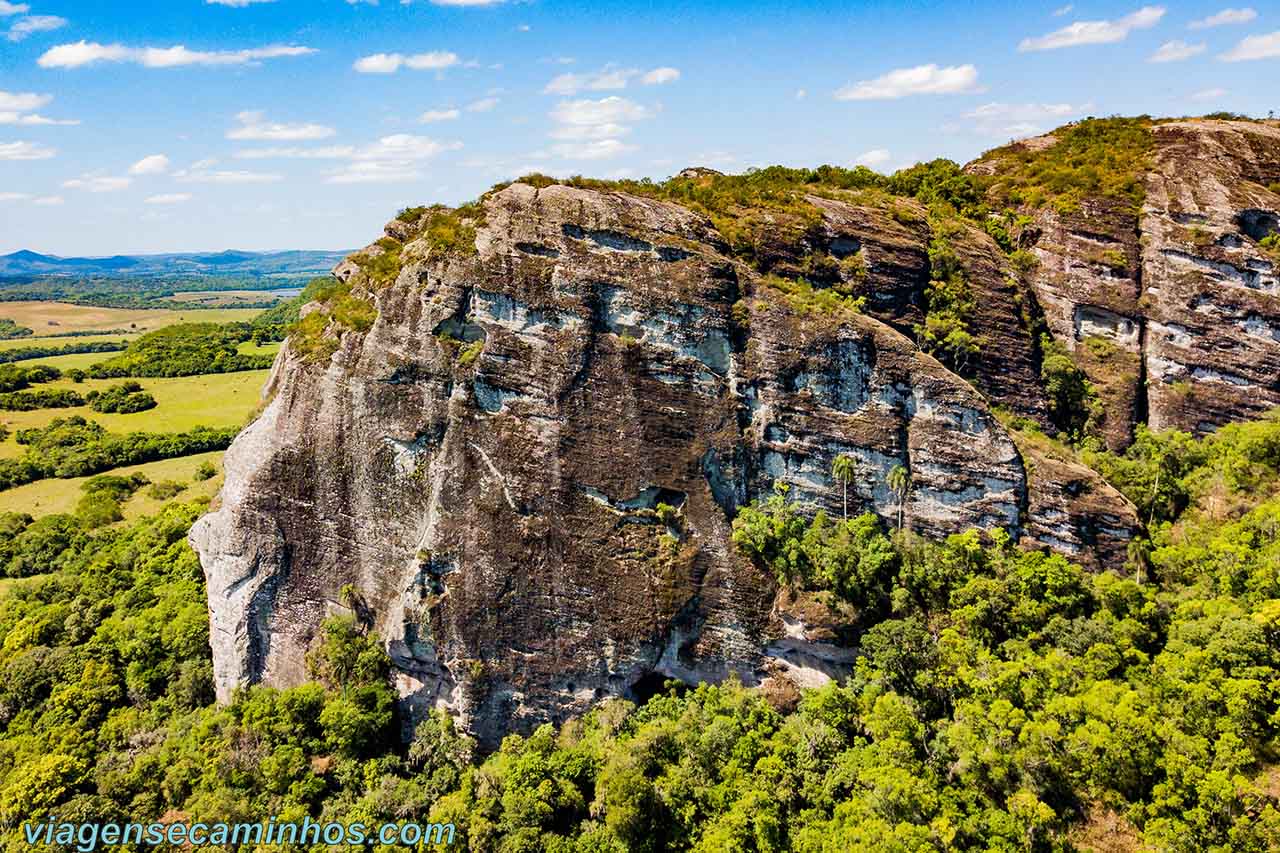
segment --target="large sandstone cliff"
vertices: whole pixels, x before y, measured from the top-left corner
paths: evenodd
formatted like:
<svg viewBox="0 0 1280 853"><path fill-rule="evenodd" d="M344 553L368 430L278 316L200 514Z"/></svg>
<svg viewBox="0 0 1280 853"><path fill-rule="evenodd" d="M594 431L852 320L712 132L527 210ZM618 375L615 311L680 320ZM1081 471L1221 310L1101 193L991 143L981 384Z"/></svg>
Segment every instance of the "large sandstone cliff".
<svg viewBox="0 0 1280 853"><path fill-rule="evenodd" d="M221 505L191 533L208 578L216 683L221 698L245 683L295 684L306 678L304 659L326 615L353 612L389 643L400 689L411 707L445 706L483 739L582 712L601 696L641 693L655 678L817 681L847 669L851 653L834 643L823 606L786 591L734 550L728 534L735 509L785 483L793 501L839 516L846 494L830 472L838 454L856 460L847 509L896 520L899 509L886 475L901 464L912 480L901 511L906 525L926 536L1001 526L1030 547L1051 547L1089 564L1118 561L1140 524L1130 504L1088 469L1015 439L992 414L993 403L1043 421L1037 332L1006 255L983 232L969 227L950 238L977 298L976 324L986 345L966 380L919 350L910 336L929 277L930 225L923 216L890 217L877 205L814 197L820 217L799 236L782 234L758 264L743 264L709 220L677 204L605 190L515 183L484 198L472 249L442 251L410 221L388 224L393 243L372 246L335 271L378 311L365 332L328 324L333 354L316 360L287 345L274 365L265 410L228 451ZM1079 352L1097 334L1134 356L1133 375L1108 386L1108 439L1120 445L1149 410L1154 424L1200 428L1276 403L1280 340L1275 271L1256 242L1280 204L1264 187L1276 178L1274 127L1162 125L1148 201L1137 224L1088 206L1077 218L1045 216L1034 244L1043 261L1030 282L1050 331ZM759 274L801 263L801 250L861 259L855 288L868 297L863 311L779 291ZM1177 157L1219 157L1216 185L1169 164ZM1120 246L1126 263L1105 273L1090 259L1095 243ZM376 281L374 260L398 252L395 280ZM1211 238L1183 236L1190 216Z"/></svg>

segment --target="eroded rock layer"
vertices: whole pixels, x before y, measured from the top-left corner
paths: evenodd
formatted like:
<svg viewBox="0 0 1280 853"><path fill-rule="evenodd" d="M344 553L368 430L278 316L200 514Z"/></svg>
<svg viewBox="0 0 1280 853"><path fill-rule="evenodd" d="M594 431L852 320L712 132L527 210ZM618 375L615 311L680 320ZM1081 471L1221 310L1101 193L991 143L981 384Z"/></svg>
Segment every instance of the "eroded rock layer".
<svg viewBox="0 0 1280 853"><path fill-rule="evenodd" d="M514 185L488 198L475 256L421 256L410 241L398 279L370 293L379 313L368 333L345 333L333 358L319 365L282 351L270 383L271 403L230 449L222 505L192 533L208 576L219 695L245 683L291 684L303 681L305 654L326 615L356 609L390 645L402 692L417 706L444 704L484 738L582 711L602 695L626 694L654 675L716 679L734 671L750 683L780 665L803 674L809 652L790 642L773 610L775 583L730 546L730 520L737 506L787 482L796 501L837 515L846 509L845 488L830 475L834 456L847 452L858 464L847 494L848 510L897 517L897 503L885 484L889 469L903 464L914 480L902 512L906 525L935 536L976 526L1020 529L1026 477L1016 448L978 392L885 324L856 312L811 310L763 286L745 299L745 269L731 260L710 224L677 205L566 187Z"/></svg>

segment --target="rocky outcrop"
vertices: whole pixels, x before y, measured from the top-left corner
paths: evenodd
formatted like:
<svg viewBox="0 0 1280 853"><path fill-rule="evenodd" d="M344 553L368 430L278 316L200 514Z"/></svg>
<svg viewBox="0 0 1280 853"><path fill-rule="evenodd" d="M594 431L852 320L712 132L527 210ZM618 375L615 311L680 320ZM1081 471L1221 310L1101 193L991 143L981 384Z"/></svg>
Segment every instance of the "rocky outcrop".
<svg viewBox="0 0 1280 853"><path fill-rule="evenodd" d="M931 538L971 528L1005 528L1026 547L1053 549L1091 567L1119 566L1141 525L1132 506L1091 471L1042 440L1007 432L994 407L1045 423L1048 408L1039 373L1041 331L1069 346L1106 403L1105 439L1121 448L1140 420L1201 430L1280 402L1280 300L1272 254L1259 243L1275 229L1280 131L1268 124L1197 122L1158 124L1146 203L1140 212L1089 199L1076 212L1042 212L1019 236L1039 264L1011 269L1012 259L975 225L935 221L914 201L833 194L808 198L809 210L753 211L742 231L724 235L706 218L678 204L593 188L515 183L488 195L467 221L428 210L388 224L385 238L335 268L351 290L345 310L309 305L304 328L325 330L321 342L296 336L277 357L265 410L228 451L221 505L191 531L208 579L216 685L222 699L244 683L295 684L306 679L305 658L328 614L353 614L386 641L409 709L447 708L484 741L584 712L603 695L642 696L664 677L714 681L735 674L786 705L804 687L849 671L859 614L829 597L784 589L731 546L731 521L738 508L781 485L805 512L873 512ZM960 376L915 346L939 241L956 257L973 306L966 320L981 349ZM838 455L856 463L848 488L831 476ZM901 506L887 475L900 465L910 478ZM866 300L862 311L822 293L823 287ZM327 327L309 316L331 310ZM802 275L814 286L784 286Z"/></svg>
<svg viewBox="0 0 1280 853"><path fill-rule="evenodd" d="M1074 352L1077 363L1093 382L1106 411L1100 432L1113 449L1129 444L1135 424L1146 421L1155 429L1178 428L1201 434L1233 420L1254 415L1280 404L1280 280L1277 257L1257 244L1276 228L1280 199L1273 190L1280 177L1280 126L1266 122L1196 120L1154 124L1149 169L1143 176L1146 201L1139 210L1113 199L1087 199L1074 211L1042 207L1020 237L1040 263L1029 279L1050 333ZM999 172L999 162L986 161L969 168L976 172ZM1052 136L1022 143L1044 147Z"/></svg>
<svg viewBox="0 0 1280 853"><path fill-rule="evenodd" d="M913 485L902 509L906 524L933 537L974 526L1019 529L1026 479L1016 448L979 393L888 326L853 311L816 309L762 285L730 257L710 223L677 205L568 187L515 184L487 199L474 254L431 252L422 237L403 246L404 267L394 282L372 289L357 262L338 270L377 305L377 320L366 333L346 332L328 362L311 363L285 348L271 377L269 406L230 448L221 507L198 523L191 536L207 571L218 694L247 683L293 684L303 680L305 654L325 616L356 608L389 643L401 690L413 706L447 706L489 742L509 730L581 712L600 696L633 693L655 675L716 680L734 671L750 683L780 671L808 672L832 655L821 640L807 649L803 628L774 614L775 584L728 545L734 509L784 481L802 505L842 513L845 494L830 472L835 454L848 453L859 470L849 489L849 511L898 512L885 478L895 464L909 469ZM467 341L483 348L464 359Z"/></svg>

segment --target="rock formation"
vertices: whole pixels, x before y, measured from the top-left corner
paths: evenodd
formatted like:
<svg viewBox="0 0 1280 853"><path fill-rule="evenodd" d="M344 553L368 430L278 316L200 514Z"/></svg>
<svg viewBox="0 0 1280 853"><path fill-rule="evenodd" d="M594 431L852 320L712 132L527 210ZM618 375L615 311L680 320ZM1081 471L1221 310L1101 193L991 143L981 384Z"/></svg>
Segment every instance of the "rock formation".
<svg viewBox="0 0 1280 853"><path fill-rule="evenodd" d="M709 218L679 204L603 189L517 182L487 195L479 208L451 221L461 246L423 226L435 213L411 213L387 225L387 237L343 263L334 273L377 312L370 324L345 327L337 310L315 306L326 347L318 352L293 339L275 362L264 411L228 451L221 503L191 533L208 579L216 684L221 698L243 683L289 685L305 680L305 655L327 615L354 612L387 642L409 708L446 707L484 741L583 712L604 695L639 695L656 679L785 678L803 686L847 669L851 652L837 644L839 615L776 582L732 547L729 528L736 509L786 483L790 500L839 516L846 496L831 472L836 455L852 456L858 471L848 486L849 510L898 518L886 475L901 464L912 480L901 510L906 525L924 536L999 526L1030 547L1053 547L1088 565L1117 564L1140 523L1131 505L1092 471L1011 434L992 413L994 404L1043 423L1046 410L1032 295L1052 336L1069 344L1107 403L1106 439L1121 447L1148 411L1153 425L1203 429L1280 402L1280 309L1274 265L1258 241L1273 230L1280 201L1266 186L1280 178L1280 129L1231 121L1158 124L1147 201L1138 217L1090 201L1076 214L1044 213L1022 237L1041 260L1025 294L995 241L970 225L949 237L975 296L974 324L986 345L966 379L918 349L911 336L930 277L931 227L922 212L894 217L873 202L813 196L817 217L799 227L780 216L758 223L756 264L744 264ZM817 252L834 282L867 298L863 310L773 286L767 277L811 266ZM1187 157L1214 168L1188 169Z"/></svg>

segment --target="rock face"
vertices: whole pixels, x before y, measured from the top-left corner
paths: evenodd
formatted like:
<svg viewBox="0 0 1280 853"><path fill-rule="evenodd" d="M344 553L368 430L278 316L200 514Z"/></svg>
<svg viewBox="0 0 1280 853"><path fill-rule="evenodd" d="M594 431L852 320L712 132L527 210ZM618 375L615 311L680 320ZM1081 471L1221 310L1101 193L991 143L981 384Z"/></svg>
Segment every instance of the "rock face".
<svg viewBox="0 0 1280 853"><path fill-rule="evenodd" d="M417 706L444 705L490 742L508 730L581 712L602 695L635 692L653 675L718 679L734 671L750 683L780 665L804 678L815 658L771 615L776 584L728 546L735 508L785 481L803 504L840 514L845 496L829 472L837 453L854 456L859 472L849 487L849 510L897 514L885 477L894 465L906 465L914 482L902 514L913 528L934 536L975 526L1020 529L1026 486L1022 459L979 393L885 324L853 312L808 310L765 288L744 300L744 275L707 222L678 206L567 187L514 185L488 198L475 256L410 259L393 284L373 291L379 317L366 334L346 333L330 361L315 365L284 349L269 384L270 404L230 449L221 506L192 531L208 578L219 695L245 683L293 684L305 680L304 655L325 616L356 608L389 643L403 693ZM483 342L477 357L465 360L456 341ZM360 276L354 263L338 273Z"/></svg>
<svg viewBox="0 0 1280 853"><path fill-rule="evenodd" d="M975 298L974 324L985 346L966 381L917 348L910 336L921 315L934 236L921 208L893 217L881 206L814 197L818 217L801 225L773 219L760 224L756 267L737 261L712 222L682 206L614 192L516 183L485 197L472 245L442 249L416 223L395 221L386 230L395 243L371 246L334 270L377 314L364 332L328 325L333 353L317 360L291 342L276 359L264 412L229 449L221 504L191 531L208 579L216 684L221 699L245 683L289 685L306 680L305 657L327 615L352 612L386 641L409 709L446 708L483 741L583 712L605 695L642 695L664 677L772 684L780 696L848 670L848 618L810 595L784 590L730 545L731 520L737 509L785 482L790 498L810 511L844 512L847 496L830 471L840 453L854 458L857 470L847 489L848 512L872 511L932 538L968 528L1005 528L1025 545L1056 549L1088 565L1118 565L1140 522L1130 504L1088 469L1002 428L992 404L1043 421L1047 403L1039 378L1037 310L1103 390L1108 441L1122 447L1138 420L1202 429L1280 402L1280 310L1275 269L1259 239L1272 231L1280 199L1264 187L1280 179L1280 132L1271 126L1200 122L1160 125L1147 205L1139 215L1091 203L1074 215L1044 214L1023 237L1041 261L1023 290L994 241L974 228L947 235ZM868 299L863 313L780 290L757 272L812 271L815 253L835 281ZM902 507L887 486L888 472L901 464L912 481ZM379 254L398 252L395 280L373 276ZM1210 163L1200 176L1187 160Z"/></svg>
<svg viewBox="0 0 1280 853"><path fill-rule="evenodd" d="M1198 120L1155 124L1150 168L1145 177L1146 200L1139 212L1107 199L1088 200L1074 213L1040 210L1022 239L1041 262L1029 279L1052 335L1074 351L1077 362L1094 383L1107 410L1103 433L1113 449L1128 445L1135 425L1146 420L1153 429L1178 428L1202 434L1230 421L1260 413L1280 403L1280 281L1276 258L1257 244L1275 230L1280 199L1272 189L1280 180L1280 128L1272 123Z"/></svg>

